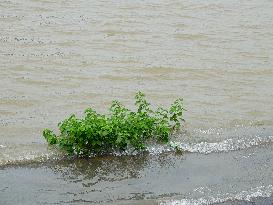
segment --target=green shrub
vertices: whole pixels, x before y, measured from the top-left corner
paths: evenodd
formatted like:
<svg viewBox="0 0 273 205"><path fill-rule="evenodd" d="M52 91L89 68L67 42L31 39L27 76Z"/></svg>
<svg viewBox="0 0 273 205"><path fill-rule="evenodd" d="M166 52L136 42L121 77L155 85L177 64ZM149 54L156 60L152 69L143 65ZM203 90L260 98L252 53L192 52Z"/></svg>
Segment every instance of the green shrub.
<svg viewBox="0 0 273 205"><path fill-rule="evenodd" d="M146 101L145 96L142 92L138 92L135 97L137 109L136 113L130 110L117 101L113 101L110 110L110 114L106 115L100 114L91 108L86 109L84 117L81 119L73 115L58 124L60 132L59 135L54 134L52 130L46 129L42 132L49 145L57 144L61 149L66 151L70 154L73 154L81 156L88 156L94 154L104 154L116 150L124 151L129 148L133 148L136 150L145 150L147 143L151 141L166 143L168 142L171 134L175 131L180 128L180 123L182 120L183 110L183 103L182 99L177 99L171 106L169 110L161 108L158 108L155 112L150 108L150 104Z"/></svg>

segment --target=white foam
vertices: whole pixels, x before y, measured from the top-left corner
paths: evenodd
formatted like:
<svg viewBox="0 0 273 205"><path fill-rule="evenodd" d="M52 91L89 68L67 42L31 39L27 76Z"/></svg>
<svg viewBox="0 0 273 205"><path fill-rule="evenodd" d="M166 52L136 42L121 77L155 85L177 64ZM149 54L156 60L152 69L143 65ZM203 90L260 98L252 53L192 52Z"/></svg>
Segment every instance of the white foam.
<svg viewBox="0 0 273 205"><path fill-rule="evenodd" d="M163 153L176 151L177 148L185 152L194 153L208 154L213 153L228 152L233 151L240 150L273 142L273 136L253 136L255 137L243 138L232 138L217 142L206 142L192 143L177 141L173 141L170 143L165 145L154 143L148 146L146 150L150 155L157 155ZM3 148L0 159L0 165L9 164L14 164L19 162L34 161L38 161L42 159L50 159L50 157L55 155L47 150L45 145L36 147L36 148L32 145L24 146L24 148L18 147L7 149L3 149L7 146L1 145L0 144L0 148ZM114 151L110 154L116 156L133 155L137 155L141 153L131 148L124 152Z"/></svg>
<svg viewBox="0 0 273 205"><path fill-rule="evenodd" d="M236 194L231 194L227 193L222 195L222 197L219 193L217 196L212 196L204 197L196 199L184 199L176 200L178 199L163 200L158 203L161 205L205 205L209 204L222 203L228 201L233 201L237 200L242 201L248 201L250 202L258 198L264 198L271 197L273 194L273 185L268 185L270 186L262 186L254 188L251 189L246 191L242 191Z"/></svg>
<svg viewBox="0 0 273 205"><path fill-rule="evenodd" d="M235 138L225 139L225 140L218 142L203 142L197 143L175 142L170 142L174 144L175 144L178 148L186 152L207 154L212 153L226 152L239 150L249 148L254 146L258 146L264 144L273 142L273 136L267 136L263 137L257 136L255 136L251 138L239 138L241 139ZM176 149L172 146L162 146L155 145L153 146L148 147L147 151L151 154L159 154L165 152L173 151Z"/></svg>
<svg viewBox="0 0 273 205"><path fill-rule="evenodd" d="M224 140L219 142L203 142L195 144L178 143L179 148L180 148L185 151L196 153L200 153L207 154L215 152L225 152L232 151L249 148L251 147L260 145L273 142L273 136L269 136L265 137L256 136L252 138L248 138L234 139L233 138Z"/></svg>

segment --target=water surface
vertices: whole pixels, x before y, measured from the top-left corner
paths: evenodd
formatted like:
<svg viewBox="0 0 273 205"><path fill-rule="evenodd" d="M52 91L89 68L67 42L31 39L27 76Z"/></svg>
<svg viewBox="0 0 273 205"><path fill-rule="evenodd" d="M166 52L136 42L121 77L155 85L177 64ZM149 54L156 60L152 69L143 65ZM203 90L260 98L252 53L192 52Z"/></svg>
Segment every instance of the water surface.
<svg viewBox="0 0 273 205"><path fill-rule="evenodd" d="M168 106L176 98L183 97L187 111L185 115L186 122L183 132L177 135L175 139L186 152L186 161L190 162L194 157L199 156L212 161L210 166L215 167L217 163L213 159L240 155L240 151L255 149L257 153L264 152L263 146L271 146L273 139L273 13L273 2L268 0L174 1L149 0L141 1L95 1L14 0L0 2L0 165L3 169L0 176L6 180L4 186L16 183L10 181L16 173L27 178L31 176L28 166L33 163L55 159L60 156L53 151L48 149L41 135L43 128L47 127L56 130L57 123L72 113L81 115L83 110L90 106L101 112L105 112L113 99L118 99L132 109L134 94L139 90L144 91L153 105ZM160 199L169 193L186 193L179 180L173 180L172 186L167 186L164 178L177 170L184 175L186 171L181 169L188 166L179 158L172 158L175 165L164 174L149 178L152 184L162 178L160 191L152 191L154 186L147 188L140 186L137 193L149 198L147 193L153 192L151 199ZM272 186L271 176L267 175L265 179L268 183L264 185L260 179L253 185L247 179L234 195L263 186ZM40 177L44 174L54 181L56 176L47 168L40 166L32 170L34 176ZM151 156L161 159L161 154L167 153L172 156L167 147L151 146L149 150ZM3 192L4 188L0 192L8 205L15 202L8 200L11 193L23 194L17 190ZM231 181L232 177L225 172L223 174L233 186L237 186L238 180ZM262 155L252 159L252 164L268 158ZM187 186L189 194L196 188L192 180ZM100 195L96 191L94 195L103 201L108 200L107 195ZM240 165L234 163L230 172L241 169ZM155 172L161 172L167 164L163 162L163 167L155 167ZM112 204L116 201L119 195L118 191L113 194ZM150 164L143 163L143 170L152 169ZM227 170L230 165L221 163L219 167ZM25 200L26 204L37 196L32 195ZM122 189L128 199L126 182ZM230 193L221 181L223 192ZM61 191L57 191L55 199L62 196ZM213 192L202 194L206 197L213 196ZM145 161L145 156L140 156L136 159ZM11 168L20 164L27 167ZM81 196L70 199L84 200ZM27 187L35 190L35 186L31 184ZM84 177L85 173L80 173L79 177ZM205 175L207 180L211 180L210 176ZM211 182L206 180L202 186ZM61 179L58 186L65 182ZM127 168L126 163L120 167ZM194 173L201 176L202 172ZM110 162L106 167L112 167Z"/></svg>

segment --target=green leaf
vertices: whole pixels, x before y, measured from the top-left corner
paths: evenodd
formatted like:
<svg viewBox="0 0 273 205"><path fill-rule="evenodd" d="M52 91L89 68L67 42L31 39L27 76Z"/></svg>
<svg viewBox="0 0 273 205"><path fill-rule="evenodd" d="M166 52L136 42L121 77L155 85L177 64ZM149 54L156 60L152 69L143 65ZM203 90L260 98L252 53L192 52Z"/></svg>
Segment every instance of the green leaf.
<svg viewBox="0 0 273 205"><path fill-rule="evenodd" d="M109 110L110 111L109 115L98 114L94 109L88 108L84 111L85 115L83 118L79 118L74 115L72 115L58 124L60 132L59 136L55 134L50 130L46 128L43 132L43 136L50 145L55 144L59 145L60 149L64 150L71 155L89 156L91 153L96 154L105 153L106 151L115 149L126 150L129 146L134 148L137 150L143 150L146 148L145 144L151 139L162 142L167 143L170 139L171 134L180 127L184 109L182 99L177 99L171 106L169 110L163 108L159 108L154 112L150 107L150 103L145 98L144 93L138 92L135 97L136 112L130 110L124 106L121 102L114 100Z"/></svg>

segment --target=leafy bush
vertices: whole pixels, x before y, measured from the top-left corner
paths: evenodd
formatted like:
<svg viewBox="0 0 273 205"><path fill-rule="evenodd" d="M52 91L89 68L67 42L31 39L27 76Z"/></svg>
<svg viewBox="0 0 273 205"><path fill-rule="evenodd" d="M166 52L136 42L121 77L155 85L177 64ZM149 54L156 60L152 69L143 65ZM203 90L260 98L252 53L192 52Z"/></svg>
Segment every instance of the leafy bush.
<svg viewBox="0 0 273 205"><path fill-rule="evenodd" d="M47 129L43 130L43 135L49 144L52 145L56 144L63 150L67 151L68 153L83 156L88 156L92 154L102 154L110 152L114 150L119 150L123 151L129 148L133 148L136 150L145 150L146 146L149 141L153 141L165 143L169 142L170 135L175 131L180 128L183 112L183 102L181 98L174 101L169 110L161 108L158 108L155 112L150 108L150 104L146 101L145 96L142 92L138 92L135 97L137 109L136 113L130 110L117 101L113 101L111 106L109 115L100 114L91 108L86 109L84 117L81 119L73 115L58 124L60 132L59 136L55 134L51 130Z"/></svg>

